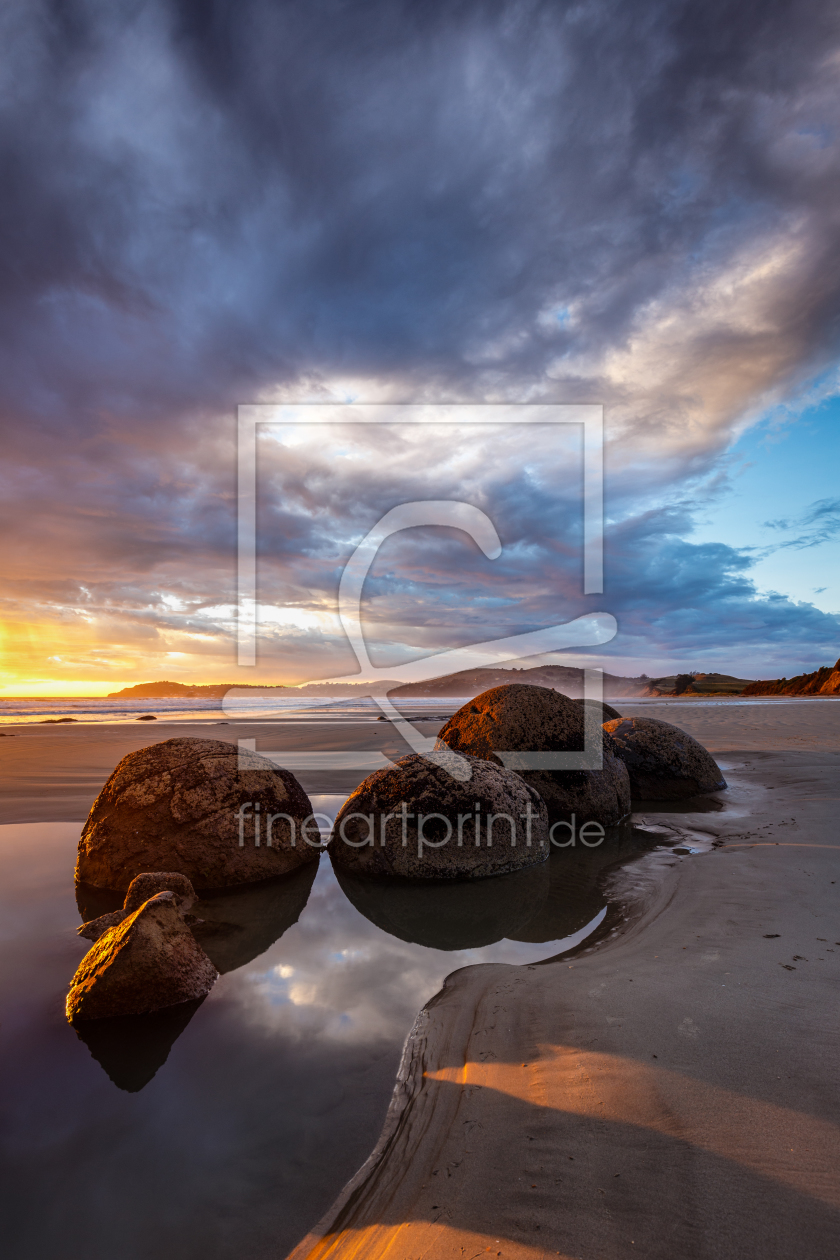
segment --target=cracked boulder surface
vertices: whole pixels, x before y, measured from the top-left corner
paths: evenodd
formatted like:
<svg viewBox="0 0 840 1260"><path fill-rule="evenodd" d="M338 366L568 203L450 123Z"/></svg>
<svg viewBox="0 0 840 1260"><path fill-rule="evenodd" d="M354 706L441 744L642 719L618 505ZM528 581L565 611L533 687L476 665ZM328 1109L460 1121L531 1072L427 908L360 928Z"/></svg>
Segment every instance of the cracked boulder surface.
<svg viewBox="0 0 840 1260"><path fill-rule="evenodd" d="M301 825L311 814L310 800L293 774L258 755L226 742L193 738L174 738L130 753L118 765L94 802L80 839L75 876L77 884L122 891L140 874L159 871L176 872L186 877L196 889L222 888L281 875L318 858L319 851L302 842ZM255 805L259 804L260 834L254 834ZM267 819L275 814L271 829L271 844L267 845ZM241 806L250 806L241 821Z"/></svg>
<svg viewBox="0 0 840 1260"><path fill-rule="evenodd" d="M633 799L643 800L688 798L725 789L727 785L720 768L706 748L681 728L657 719L640 717L612 720L604 725L629 773Z"/></svg>
<svg viewBox="0 0 840 1260"><path fill-rule="evenodd" d="M456 751L503 764L501 753L583 752L585 731L589 731L589 741L603 741L602 769L520 769L516 772L545 799L550 823L569 820L573 814L579 826L591 822L606 826L615 825L630 812L630 780L610 736L602 733L599 708L578 703L548 688L521 684L508 684L487 690L461 707L440 731L439 743Z"/></svg>
<svg viewBox="0 0 840 1260"><path fill-rule="evenodd" d="M365 875L411 879L473 879L508 873L545 861L548 855L546 806L538 794L513 772L484 759L469 756L452 760L469 768L470 779L455 777L447 768L446 752L427 756L412 754L369 776L346 801L337 815L328 851L335 868ZM499 816L488 826L489 816Z"/></svg>
<svg viewBox="0 0 840 1260"><path fill-rule="evenodd" d="M216 969L194 938L183 918L172 892L157 893L123 921L104 932L83 958L71 982L66 1004L67 1019L73 1022L147 1013L201 998L209 992L217 977Z"/></svg>

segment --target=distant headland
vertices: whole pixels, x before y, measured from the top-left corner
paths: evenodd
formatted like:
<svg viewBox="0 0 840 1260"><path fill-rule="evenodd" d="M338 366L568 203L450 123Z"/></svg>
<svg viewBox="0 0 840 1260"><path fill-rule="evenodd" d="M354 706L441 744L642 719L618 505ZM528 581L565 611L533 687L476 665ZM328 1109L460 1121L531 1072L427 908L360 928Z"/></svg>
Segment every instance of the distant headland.
<svg viewBox="0 0 840 1260"><path fill-rule="evenodd" d="M839 660L834 666L823 666L812 672L791 678L755 681L721 673L695 671L654 678L644 675L627 677L603 673L604 695L611 697L732 697L840 695L840 664ZM463 671L420 683L400 684L397 680L385 685L393 699L475 695L492 687L514 682L553 688L573 698L582 697L584 689L584 669L550 664L531 668L488 668ZM367 683L349 684L314 683L301 686L224 683L199 685L165 681L136 684L109 695L109 699L223 698L231 689L282 692L291 699L299 696L346 697L367 694Z"/></svg>

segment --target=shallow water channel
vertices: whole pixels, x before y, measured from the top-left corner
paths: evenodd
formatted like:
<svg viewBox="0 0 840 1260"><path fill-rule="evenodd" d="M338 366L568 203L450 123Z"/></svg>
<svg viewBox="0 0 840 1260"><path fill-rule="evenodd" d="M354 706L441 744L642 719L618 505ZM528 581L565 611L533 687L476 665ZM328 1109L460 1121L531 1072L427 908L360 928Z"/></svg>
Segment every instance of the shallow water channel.
<svg viewBox="0 0 840 1260"><path fill-rule="evenodd" d="M599 850L558 850L540 867L468 885L390 886L336 877L328 859L283 879L201 901L194 909L206 921L197 933L222 975L205 1002L149 1017L103 1021L82 1039L63 1017L66 987L88 944L74 933L80 922L117 904L74 892L72 878L78 822L0 826L0 1093L2 1237L14 1260L109 1259L282 1257L320 1217L375 1144L386 1112L402 1046L418 1011L452 970L481 962L534 963L572 948L607 928L609 870L661 845L664 836L630 827L613 830ZM343 798L313 797L313 808L332 814Z"/></svg>

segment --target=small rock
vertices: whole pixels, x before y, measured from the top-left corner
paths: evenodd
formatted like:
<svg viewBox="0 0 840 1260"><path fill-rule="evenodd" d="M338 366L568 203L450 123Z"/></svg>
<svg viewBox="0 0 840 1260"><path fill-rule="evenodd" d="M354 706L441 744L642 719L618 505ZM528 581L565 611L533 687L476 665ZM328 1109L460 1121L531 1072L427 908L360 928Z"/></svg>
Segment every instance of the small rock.
<svg viewBox="0 0 840 1260"><path fill-rule="evenodd" d="M516 772L545 799L550 822L569 819L574 814L577 827L590 822L608 826L615 825L630 812L630 785L628 775L609 736L603 736L597 714L588 713L586 707L551 689L523 684L505 684L482 693L457 711L440 732L439 743L455 750L503 764L500 753L520 753L583 752L585 722L589 722L591 735L603 741L603 765L601 770L520 769Z"/></svg>
<svg viewBox="0 0 840 1260"><path fill-rule="evenodd" d="M195 903L196 896L192 883L185 875L175 872L144 872L135 877L128 889L124 903L124 911L131 913L160 891L171 891L179 908L184 914Z"/></svg>
<svg viewBox="0 0 840 1260"><path fill-rule="evenodd" d="M726 782L714 758L698 741L676 726L656 719L636 717L613 720L605 724L604 729L612 737L618 754L627 768L630 778L632 796L637 799L676 799L710 793L726 788Z"/></svg>
<svg viewBox="0 0 840 1260"><path fill-rule="evenodd" d="M311 803L294 775L265 758L222 741L178 737L132 752L120 762L94 803L80 839L75 882L99 888L125 890L138 874L168 868L176 869L200 889L222 888L281 875L319 857L318 848L306 843L301 826L311 814ZM317 839L317 826L311 823L308 835Z"/></svg>
<svg viewBox="0 0 840 1260"><path fill-rule="evenodd" d="M117 925L103 933L83 958L72 980L66 1003L67 1018L72 1022L151 1012L204 997L215 983L217 972L194 938L181 916L173 893L166 891L157 894Z"/></svg>
<svg viewBox="0 0 840 1260"><path fill-rule="evenodd" d="M168 872L156 872L139 874L132 882L126 895L123 908L87 921L76 930L78 936L95 941L108 929L120 923L158 892L169 891L173 893L175 902L186 921L201 922L186 913L195 901L195 893L192 885L186 877L178 873Z"/></svg>
<svg viewBox="0 0 840 1260"><path fill-rule="evenodd" d="M328 851L335 868L363 874L416 879L460 879L498 875L542 862L548 857L546 806L538 794L514 773L483 759L470 756L456 759L461 770L465 761L472 775L469 780L454 777L446 768L446 752L435 760L414 753L369 776L345 802L336 819Z"/></svg>
<svg viewBox="0 0 840 1260"><path fill-rule="evenodd" d="M128 916L124 909L110 912L84 923L76 929L77 935L92 942L98 940L105 932L123 922Z"/></svg>

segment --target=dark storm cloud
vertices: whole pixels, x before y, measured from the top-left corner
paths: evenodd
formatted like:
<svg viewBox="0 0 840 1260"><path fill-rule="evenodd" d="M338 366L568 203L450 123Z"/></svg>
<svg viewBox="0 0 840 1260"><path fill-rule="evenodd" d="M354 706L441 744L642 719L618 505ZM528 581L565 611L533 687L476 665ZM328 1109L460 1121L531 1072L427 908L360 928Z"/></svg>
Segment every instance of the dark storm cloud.
<svg viewBox="0 0 840 1260"><path fill-rule="evenodd" d="M642 305L658 297L693 257L712 259L737 239L807 212L811 238L790 303L794 352L807 360L836 335L837 291L834 221L837 180L833 125L820 89L838 32L836 10L828 4L616 4L382 2L113 4L25 2L5 8L7 72L2 223L6 397L28 412L138 412L148 422L170 408L222 404L300 374L387 373L468 395L492 376L534 384L557 357L622 343ZM580 307L573 327L556 318L535 322L543 308Z"/></svg>
<svg viewBox="0 0 840 1260"><path fill-rule="evenodd" d="M643 497L677 495L712 471L735 426L767 397L783 397L837 353L839 281L836 67L840 19L830 3L509 3L417 0L201 3L10 0L0 15L4 67L0 127L4 195L0 203L0 403L10 484L4 525L20 537L6 561L13 599L72 602L78 582L118 609L154 607L157 590L175 590L191 606L229 602L234 591L232 406L239 400L327 391L338 378L392 397L604 399L620 441L610 467L616 516L611 599L662 645L695 631L718 603L750 622L752 634L826 637L824 616L792 605L758 608L742 555L704 550L666 530ZM541 620L579 581L574 546L528 547L538 528L569 540L570 504L544 488L518 500L495 486L517 562L464 573L462 604L516 600L521 624ZM280 500L266 519L266 546L287 558L277 598L326 590L348 545L336 546L338 512L308 518L302 502ZM438 540L405 579L407 617L422 580L442 594L458 562L449 540ZM636 539L642 568L622 558L622 531ZM367 472L355 495L381 496Z"/></svg>

